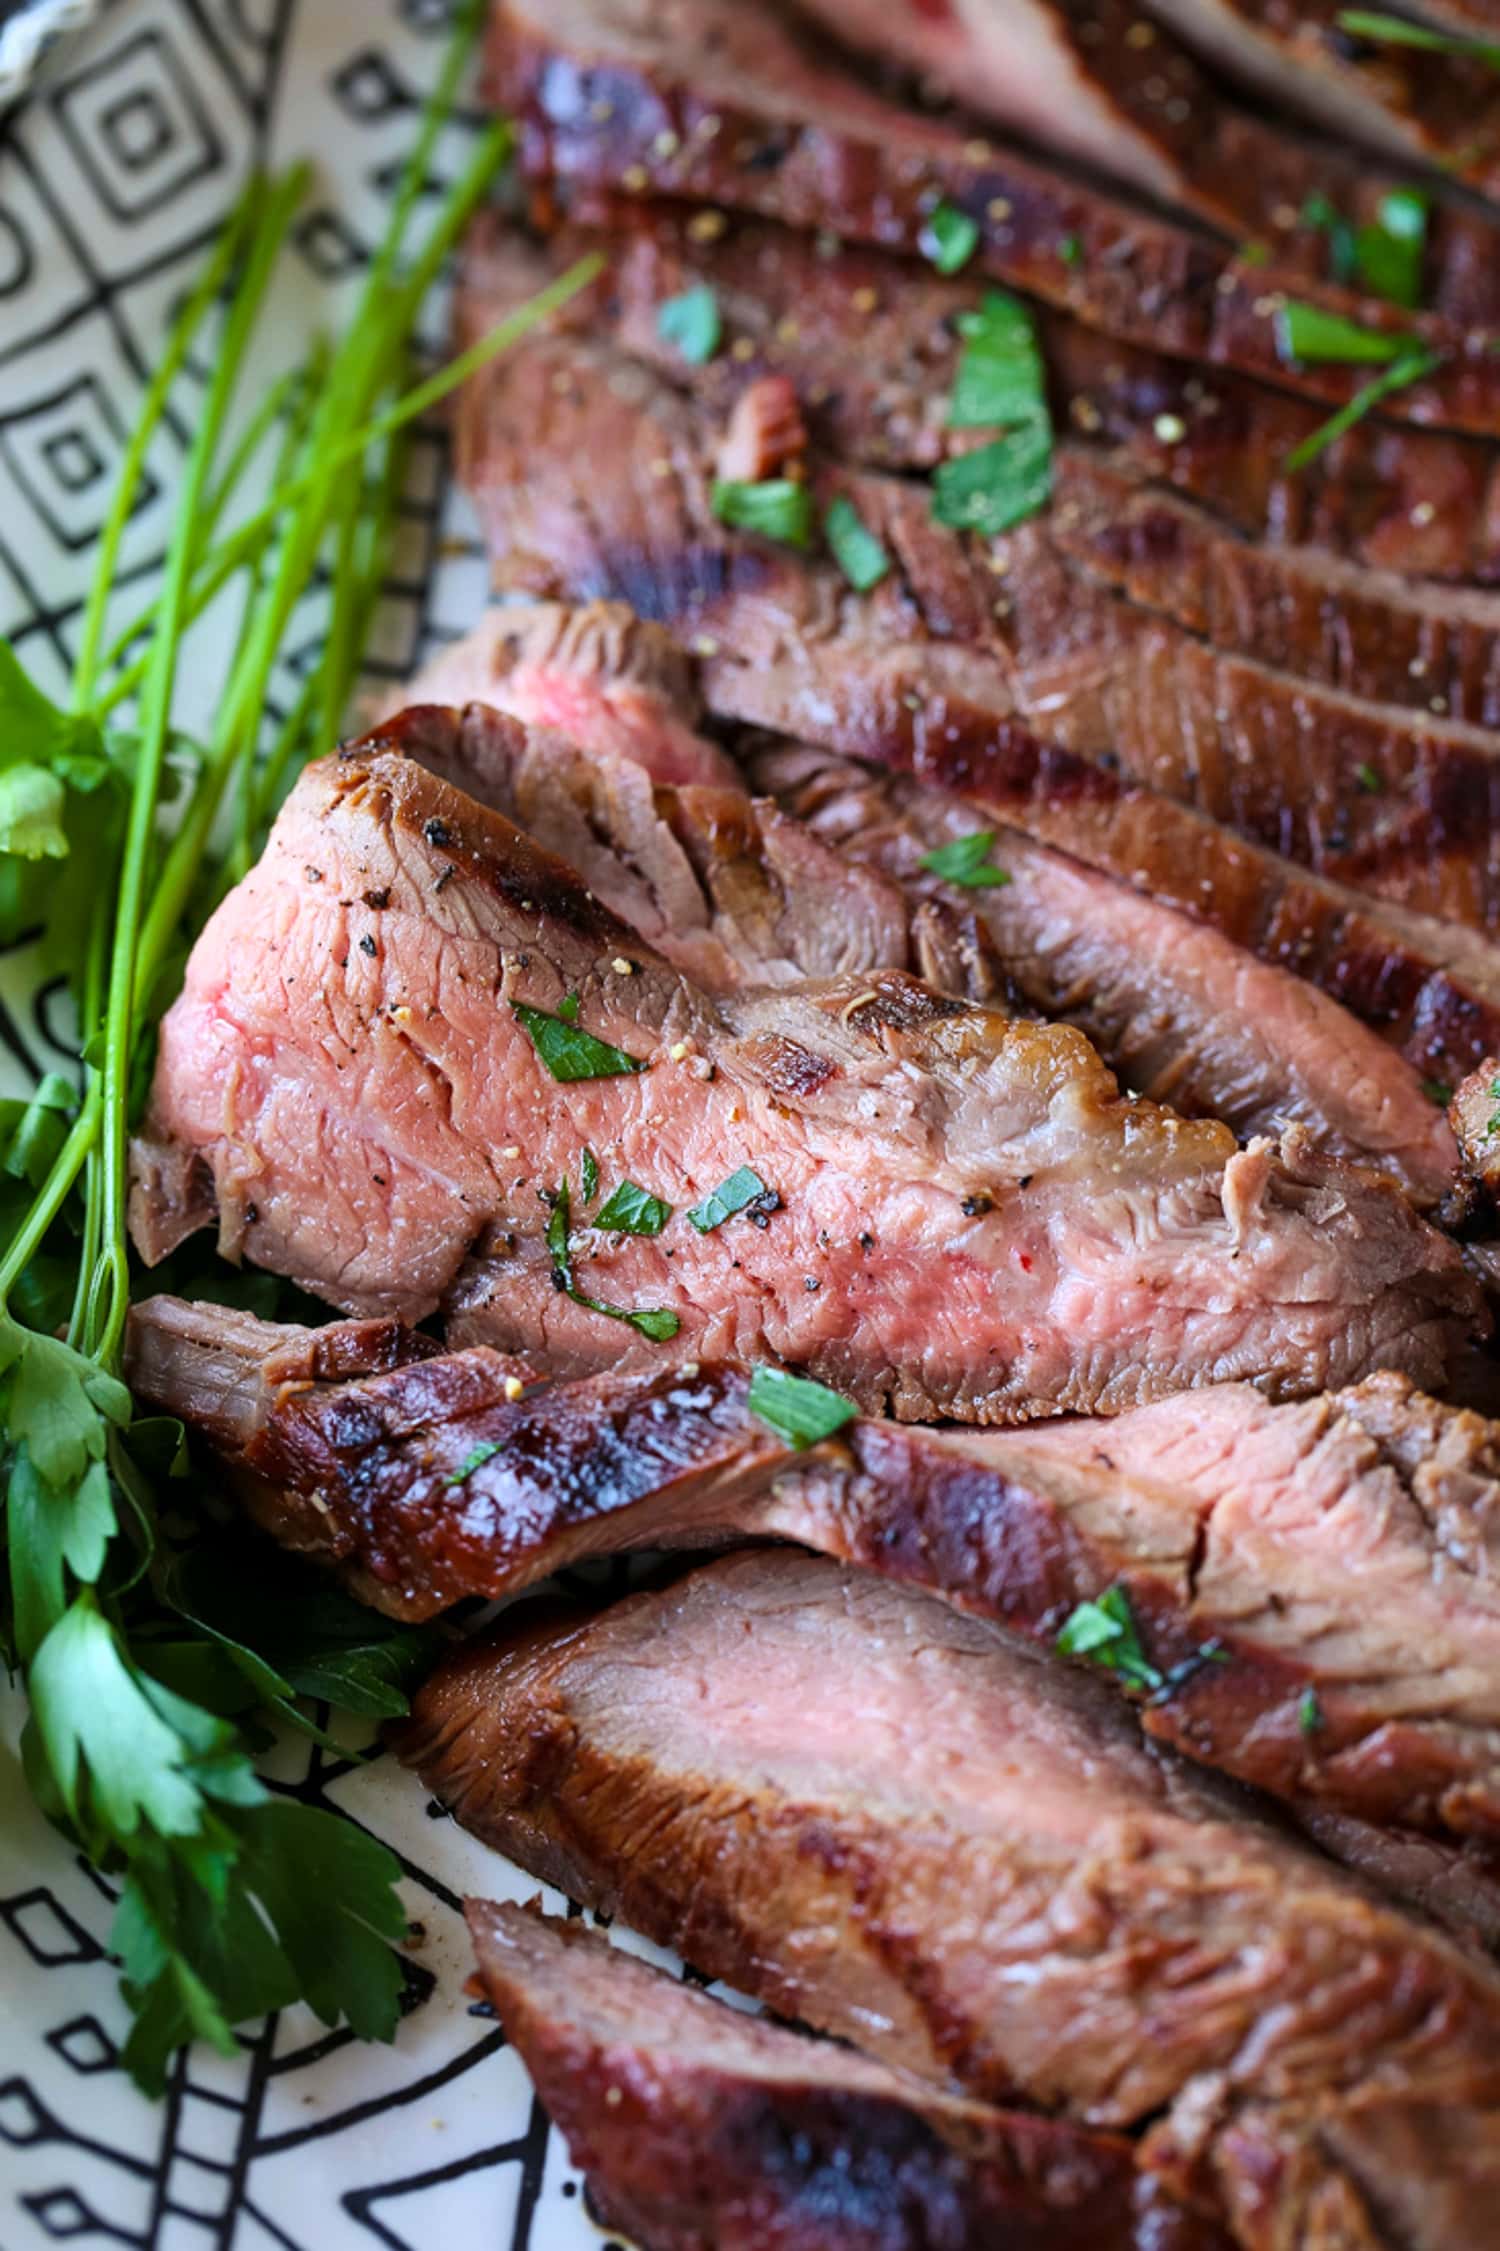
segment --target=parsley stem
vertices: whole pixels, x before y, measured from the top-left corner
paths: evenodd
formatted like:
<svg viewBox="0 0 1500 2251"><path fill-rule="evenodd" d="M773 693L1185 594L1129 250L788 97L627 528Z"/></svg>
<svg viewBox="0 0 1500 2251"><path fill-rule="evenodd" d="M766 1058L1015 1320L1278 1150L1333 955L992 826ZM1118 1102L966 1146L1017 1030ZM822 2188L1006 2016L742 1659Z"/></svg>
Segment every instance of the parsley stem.
<svg viewBox="0 0 1500 2251"><path fill-rule="evenodd" d="M100 1121L100 1091L96 1082L86 1093L80 1112L26 1216L0 1263L0 1311L4 1310L11 1289L39 1247L73 1185L95 1139Z"/></svg>
<svg viewBox="0 0 1500 2251"><path fill-rule="evenodd" d="M137 994L150 983L138 960L149 863L153 852L171 704L193 563L202 532L201 505L215 451L277 253L305 187L306 169L298 167L277 182L255 227L241 279L230 307L214 370L185 464L139 716L139 743L119 879L103 1038L100 1192L103 1237L101 1256L108 1279L108 1316L89 1323L96 1355L107 1368L114 1365L125 1326L129 1292L126 1228L129 1078L134 1048Z"/></svg>
<svg viewBox="0 0 1500 2251"><path fill-rule="evenodd" d="M152 377L124 455L100 538L73 669L71 708L77 713L90 709L99 670L99 653L108 602L114 587L120 545L137 497L147 452L164 413L168 396L196 335L222 286L240 247L264 183L257 175L251 180L223 230L214 251L171 332L161 360Z"/></svg>
<svg viewBox="0 0 1500 2251"><path fill-rule="evenodd" d="M325 481L326 474L362 457L369 447L421 417L495 357L513 346L599 277L606 260L597 252L584 256L529 301L505 317L476 342L335 447L319 471L305 473L243 523L220 548L204 560L205 583L199 587L186 609L189 621L198 615L238 568L251 559L279 518ZM142 658L108 688L93 706L97 715L107 714L143 684L147 659ZM159 605L155 602L138 616L120 642L126 647L153 622Z"/></svg>

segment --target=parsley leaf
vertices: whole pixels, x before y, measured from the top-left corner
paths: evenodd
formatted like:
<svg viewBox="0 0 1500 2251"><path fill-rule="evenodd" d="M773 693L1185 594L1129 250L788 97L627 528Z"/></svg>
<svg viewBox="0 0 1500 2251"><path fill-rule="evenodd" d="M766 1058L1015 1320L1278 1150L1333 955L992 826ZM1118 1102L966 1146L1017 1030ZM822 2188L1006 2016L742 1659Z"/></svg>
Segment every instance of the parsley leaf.
<svg viewBox="0 0 1500 2251"><path fill-rule="evenodd" d="M1303 1735L1309 1736L1319 1731L1324 1726L1324 1719L1319 1698L1315 1690L1310 1687L1303 1692L1298 1705L1298 1726Z"/></svg>
<svg viewBox="0 0 1500 2251"><path fill-rule="evenodd" d="M977 449L941 462L934 474L932 515L938 523L994 538L1034 514L1048 502L1052 487L1052 440L1049 426L1030 422Z"/></svg>
<svg viewBox="0 0 1500 2251"><path fill-rule="evenodd" d="M586 1146L582 1151L581 1162L581 1200L586 1204L592 1203L597 1195L599 1180L598 1161L592 1149Z"/></svg>
<svg viewBox="0 0 1500 2251"><path fill-rule="evenodd" d="M811 546L813 530L813 503L808 487L787 478L748 482L716 478L711 486L710 505L714 517L729 526L746 530L801 550Z"/></svg>
<svg viewBox="0 0 1500 2251"><path fill-rule="evenodd" d="M959 357L947 413L949 428L972 428L1047 421L1045 368L1032 313L1018 298L992 288L985 292L980 308L959 315L957 326L965 345Z"/></svg>
<svg viewBox="0 0 1500 2251"><path fill-rule="evenodd" d="M593 1224L601 1229L648 1237L659 1235L671 1217L673 1206L631 1181L625 1180L617 1186L595 1217Z"/></svg>
<svg viewBox="0 0 1500 2251"><path fill-rule="evenodd" d="M747 1213L763 1227L771 1211L779 1207L780 1197L764 1183L754 1169L741 1166L698 1204L687 1211L686 1217L700 1234L711 1232L737 1213Z"/></svg>
<svg viewBox="0 0 1500 2251"><path fill-rule="evenodd" d="M682 357L691 364L704 364L713 358L722 341L722 321L715 293L708 284L700 284L664 301L657 310L657 330L663 340L674 345Z"/></svg>
<svg viewBox="0 0 1500 2251"><path fill-rule="evenodd" d="M1341 12L1337 20L1339 28L1359 38L1441 54L1481 60L1500 71L1500 45L1432 29L1405 18L1378 11L1350 10Z"/></svg>
<svg viewBox="0 0 1500 2251"><path fill-rule="evenodd" d="M550 1214L545 1238L552 1264L554 1286L584 1309L628 1324L653 1341L669 1341L681 1328L680 1317L666 1308L627 1309L613 1306L586 1294L576 1286L570 1245L570 1192L566 1178L552 1194ZM603 1224L603 1214L594 1224Z"/></svg>
<svg viewBox="0 0 1500 2251"><path fill-rule="evenodd" d="M1421 339L1413 335L1368 328L1339 313L1297 300L1286 300L1276 314L1276 333L1282 358L1287 362L1359 364L1400 362L1423 350Z"/></svg>
<svg viewBox="0 0 1500 2251"><path fill-rule="evenodd" d="M967 888L1004 887L1013 881L1008 870L992 865L989 856L995 844L997 831L981 830L952 840L922 855L918 865L948 882Z"/></svg>
<svg viewBox="0 0 1500 2251"><path fill-rule="evenodd" d="M1361 762L1355 769L1356 778L1362 790L1370 794L1380 794L1383 789L1382 779L1377 769L1368 762Z"/></svg>
<svg viewBox="0 0 1500 2251"><path fill-rule="evenodd" d="M1164 1675L1146 1658L1127 1591L1116 1583L1095 1601L1085 1601L1076 1607L1057 1636L1056 1646L1060 1654L1085 1657L1102 1668L1117 1672L1129 1687L1155 1691L1162 1686Z"/></svg>
<svg viewBox="0 0 1500 2251"><path fill-rule="evenodd" d="M830 503L825 515L824 530L829 546L845 577L858 592L869 591L887 576L891 567L890 558L882 542L864 523L852 502L840 494Z"/></svg>
<svg viewBox="0 0 1500 2251"><path fill-rule="evenodd" d="M1420 302L1429 209L1428 197L1414 189L1392 189L1380 197L1375 223L1362 226L1355 237L1354 255L1359 277L1373 293L1410 310Z"/></svg>
<svg viewBox="0 0 1500 2251"><path fill-rule="evenodd" d="M960 271L974 255L980 241L980 229L976 220L949 202L943 200L935 207L919 235L919 247L940 274L951 275Z"/></svg>
<svg viewBox="0 0 1500 2251"><path fill-rule="evenodd" d="M0 772L0 852L31 860L66 857L71 846L62 824L66 805L66 789L56 775L39 766L20 762Z"/></svg>
<svg viewBox="0 0 1500 2251"><path fill-rule="evenodd" d="M827 1439L857 1416L857 1406L829 1388L776 1367L757 1364L752 1373L748 1396L749 1409L799 1451Z"/></svg>
<svg viewBox="0 0 1500 2251"><path fill-rule="evenodd" d="M523 1003L512 1002L512 1011L529 1035L539 1057L555 1081L567 1083L640 1072L648 1068L645 1062L601 1041L560 1014L553 1015Z"/></svg>

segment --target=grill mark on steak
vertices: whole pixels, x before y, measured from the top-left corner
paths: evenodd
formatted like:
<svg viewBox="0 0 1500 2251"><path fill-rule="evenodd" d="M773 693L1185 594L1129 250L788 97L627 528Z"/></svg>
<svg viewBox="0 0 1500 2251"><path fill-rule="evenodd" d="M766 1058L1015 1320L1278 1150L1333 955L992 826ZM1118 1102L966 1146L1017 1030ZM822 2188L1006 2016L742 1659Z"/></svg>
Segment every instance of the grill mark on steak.
<svg viewBox="0 0 1500 2251"><path fill-rule="evenodd" d="M706 408L604 346L552 338L496 364L473 386L464 406L458 464L480 507L500 582L577 599L654 587L642 607L690 642L720 645L703 687L715 710L774 726L783 681L811 667L823 671L824 708L886 708L962 697L982 728L1015 718L1088 757L1115 756L1134 777L1196 806L1266 846L1400 903L1484 929L1500 927L1500 740L1484 731L1354 699L1213 649L1169 622L1127 605L1073 567L1044 517L987 546L933 523L925 491L899 480L821 463L813 480L819 506L843 493L883 540L894 568L870 594L855 595L834 564L757 542L716 523L710 506L714 424ZM686 577L672 559L716 539L728 557L758 552L761 582L747 593L727 560L721 595L672 608Z"/></svg>
<svg viewBox="0 0 1500 2251"><path fill-rule="evenodd" d="M464 1824L536 1873L790 2013L855 2038L882 2058L984 2099L1026 2099L1095 2126L1144 2129L1143 2162L1217 2202L1241 2245L1314 2241L1317 2212L1342 2216L1341 2244L1410 2243L1429 2251L1469 2251L1476 2201L1494 2186L1500 2130L1500 1987L1493 1973L1256 1818L1251 1804L1144 1744L1108 1691L929 1601L812 1558L762 1554L729 1559L582 1622L510 1619L495 1639L456 1654L422 1692L396 1747Z"/></svg>
<svg viewBox="0 0 1500 2251"><path fill-rule="evenodd" d="M602 2222L660 2251L747 2250L774 2242L778 2251L959 2251L960 2245L1003 2244L1012 2251L1210 2251L1224 2240L1138 2175L1128 2143L1028 2114L966 2102L848 2051L730 2007L608 1943L593 1930L524 1908L469 1899L465 1911L483 1988L567 2145Z"/></svg>
<svg viewBox="0 0 1500 2251"><path fill-rule="evenodd" d="M927 469L965 439L944 424L960 343L954 321L982 295L979 282L949 278L865 245L828 242L755 218L607 195L581 202L591 225L564 227L538 247L501 214L481 214L466 236L456 311L462 341L472 341L577 255L603 246L609 261L602 278L553 320L554 331L614 336L629 353L680 379L685 364L657 327L661 304L693 286L714 288L728 348L692 371L695 390L727 417L742 383L768 373L790 376L819 447L872 467ZM1099 334L1036 302L1030 306L1050 378L1058 427L1115 449L1133 470L1193 498L1250 541L1317 550L1381 571L1493 580L1500 572L1500 490L1494 448L1472 440L1364 419L1305 468L1288 474L1283 465L1326 419L1321 408L1227 371L1181 362ZM1296 567L1272 552L1266 569ZM1435 675L1432 692L1455 694Z"/></svg>
<svg viewBox="0 0 1500 2251"><path fill-rule="evenodd" d="M1099 329L1181 358L1233 366L1304 394L1341 404L1359 388L1357 369L1288 364L1278 350L1276 276L1206 236L941 120L921 118L879 98L816 54L769 5L747 19L731 0L567 0L539 8L511 0L493 12L484 83L488 98L518 121L520 163L530 178L699 199L909 252L918 249L932 207L945 198L977 222L979 269L1030 291ZM1419 336L1447 355L1435 373L1384 402L1391 417L1492 434L1500 424L1500 382L1486 336L1299 278L1298 296L1356 316L1366 325Z"/></svg>
<svg viewBox="0 0 1500 2251"><path fill-rule="evenodd" d="M448 1311L452 1338L535 1349L561 1371L658 1351L555 1288L542 1199L594 1148L608 1180L629 1176L682 1211L750 1161L783 1199L772 1228L605 1239L575 1211L574 1286L609 1305L671 1309L699 1356L781 1357L896 1413L994 1420L1085 1405L1116 1410L1180 1385L1254 1374L1273 1389L1308 1390L1389 1364L1433 1380L1481 1309L1457 1255L1386 1181L1311 1155L1303 1135L1239 1152L1226 1128L1125 1099L1080 1034L946 1001L941 1019L896 972L710 1000L622 929L558 861L411 760L382 751L379 735L302 777L256 870L218 911L192 954L184 992L164 1021L131 1221L144 1253L181 1223L152 1200L162 1148L197 1151L211 1166L228 1241L353 1313ZM513 1004L551 1011L571 992L586 1030L650 1067L564 1085L546 1074ZM347 899L387 890L385 909L357 909L375 953L352 944ZM432 1100L424 1064L443 1075L445 1098Z"/></svg>
<svg viewBox="0 0 1500 2251"><path fill-rule="evenodd" d="M797 1453L748 1410L745 1378L717 1367L612 1374L511 1399L511 1365L480 1347L334 1384L279 1389L260 1364L275 1361L279 1331L223 1336L213 1310L154 1299L131 1315L131 1376L143 1398L201 1429L225 1458L249 1513L284 1544L338 1566L359 1596L393 1615L422 1619L465 1599L508 1596L588 1556L782 1538L930 1592L1050 1645L1076 1606L1123 1587L1163 1686L1141 1711L1147 1733L1303 1809L1493 1850L1500 1841L1500 1602L1493 1585L1500 1540L1500 1432L1480 1416L1431 1401L1394 1376L1295 1405L1273 1407L1251 1386L1222 1386L1113 1419L975 1436L859 1421L811 1452ZM241 1359L239 1427L195 1408L210 1366Z"/></svg>
<svg viewBox="0 0 1500 2251"><path fill-rule="evenodd" d="M1306 219L1307 203L1318 196L1348 219L1378 225L1385 196L1404 183L1348 153L1267 118L1236 101L1166 29L1144 23L1125 0L959 0L935 10L917 0L812 0L808 8L846 48L896 60L967 108L1027 136L1033 144L1080 161L1147 194L1193 213L1233 239L1267 241L1276 269L1323 279L1329 268L1327 235ZM1464 327L1495 320L1496 237L1493 215L1437 196L1431 215L1422 301Z"/></svg>

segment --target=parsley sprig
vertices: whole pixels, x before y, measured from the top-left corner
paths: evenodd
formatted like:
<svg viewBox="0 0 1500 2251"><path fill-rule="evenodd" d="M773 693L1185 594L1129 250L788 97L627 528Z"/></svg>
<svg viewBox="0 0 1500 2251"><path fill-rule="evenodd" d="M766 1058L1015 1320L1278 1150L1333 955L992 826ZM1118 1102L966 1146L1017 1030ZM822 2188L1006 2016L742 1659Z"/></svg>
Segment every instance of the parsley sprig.
<svg viewBox="0 0 1500 2251"><path fill-rule="evenodd" d="M385 1624L274 1556L216 1573L221 1540L181 1541L181 1430L137 1414L121 1368L132 1275L126 1229L128 1132L148 1076L155 1024L205 909L255 853L280 791L305 754L339 733L382 577L398 494L403 430L457 382L594 276L586 261L438 374L410 385L410 340L425 294L507 150L505 126L485 132L419 240L412 237L478 24L472 9L459 26L347 330L252 402L239 397L280 252L307 190L305 170L251 180L174 324L125 449L95 559L66 707L51 701L0 643L0 936L38 931L45 968L66 977L81 1026L80 1083L48 1076L25 1102L0 1104L0 1475L5 1507L0 1641L30 1694L22 1757L37 1800L119 1892L112 1942L135 2021L123 2058L143 2087L160 2089L174 2048L194 2037L232 2053L237 2024L300 1997L327 2021L388 2038L395 2027L401 1970L390 1945L406 1928L393 1856L351 1825L273 1793L256 1772L257 1710L305 1727L308 1696L370 1719L397 1713L429 1645L422 1633ZM120 552L158 429L189 359L208 362L207 386L194 399L159 593L111 639ZM242 598L240 630L207 742L186 741L172 718L191 623L232 585ZM326 587L317 663L264 759L267 686L296 611ZM247 512L243 480L271 447L273 499Z"/></svg>

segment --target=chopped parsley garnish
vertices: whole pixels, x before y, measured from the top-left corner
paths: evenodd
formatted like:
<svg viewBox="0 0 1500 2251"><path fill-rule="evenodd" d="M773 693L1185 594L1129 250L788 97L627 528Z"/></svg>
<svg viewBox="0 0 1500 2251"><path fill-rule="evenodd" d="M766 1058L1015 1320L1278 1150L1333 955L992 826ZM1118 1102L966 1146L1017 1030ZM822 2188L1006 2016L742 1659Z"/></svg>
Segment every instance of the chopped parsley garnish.
<svg viewBox="0 0 1500 2251"><path fill-rule="evenodd" d="M618 1184L592 1222L600 1229L647 1237L659 1235L671 1217L673 1206L628 1179Z"/></svg>
<svg viewBox="0 0 1500 2251"><path fill-rule="evenodd" d="M752 1373L748 1397L749 1410L799 1450L821 1443L856 1417L858 1411L854 1404L827 1387L774 1366L758 1365Z"/></svg>
<svg viewBox="0 0 1500 2251"><path fill-rule="evenodd" d="M960 314L956 325L963 342L947 412L949 428L986 428L1048 421L1045 366L1030 311L1020 300L1000 290L988 289L979 308Z"/></svg>
<svg viewBox="0 0 1500 2251"><path fill-rule="evenodd" d="M715 478L711 488L710 505L715 518L732 527L747 530L781 543L805 550L811 543L814 523L812 497L806 486L786 478L751 482Z"/></svg>
<svg viewBox="0 0 1500 2251"><path fill-rule="evenodd" d="M1358 276L1373 293L1410 310L1420 302L1429 208L1428 197L1414 189L1403 188L1390 190L1379 199L1376 222L1361 227L1355 237L1354 254Z"/></svg>
<svg viewBox="0 0 1500 2251"><path fill-rule="evenodd" d="M1434 1078L1427 1078L1422 1081L1422 1090L1435 1105L1446 1108L1453 1098L1453 1089L1448 1083Z"/></svg>
<svg viewBox="0 0 1500 2251"><path fill-rule="evenodd" d="M940 464L933 477L933 519L947 526L994 538L1041 510L1050 498L1052 485L1052 441L1050 427L1030 423L989 444Z"/></svg>
<svg viewBox="0 0 1500 2251"><path fill-rule="evenodd" d="M1386 397L1425 377L1441 364L1441 355L1421 347L1398 361L1361 389L1287 456L1284 466L1289 473L1303 468L1356 425Z"/></svg>
<svg viewBox="0 0 1500 2251"><path fill-rule="evenodd" d="M980 229L976 220L946 200L937 205L920 234L918 246L940 274L949 275L957 273L969 262L979 244Z"/></svg>
<svg viewBox="0 0 1500 2251"><path fill-rule="evenodd" d="M1377 770L1369 762L1362 762L1355 769L1356 777L1361 789L1371 794L1380 794L1383 789L1383 781Z"/></svg>
<svg viewBox="0 0 1500 2251"><path fill-rule="evenodd" d="M1336 283L1347 284L1353 280L1356 268L1355 231L1352 224L1324 194L1316 193L1307 198L1301 213L1303 223L1316 228L1327 237L1329 275Z"/></svg>
<svg viewBox="0 0 1500 2251"><path fill-rule="evenodd" d="M581 1158L581 1190L582 1200L586 1205L592 1203L598 1191L599 1177L598 1161L591 1147L584 1147Z"/></svg>
<svg viewBox="0 0 1500 2251"><path fill-rule="evenodd" d="M1013 882L1009 871L992 864L989 856L995 844L997 831L981 830L952 840L921 856L919 866L947 881L966 888L1002 887Z"/></svg>
<svg viewBox="0 0 1500 2251"><path fill-rule="evenodd" d="M567 1083L640 1072L647 1067L645 1062L601 1041L560 1014L555 1015L515 1001L511 1009L528 1034L543 1064L555 1080Z"/></svg>
<svg viewBox="0 0 1500 2251"><path fill-rule="evenodd" d="M478 1469L503 1450L502 1441L491 1441L477 1444L459 1468L445 1478L444 1483L449 1486L461 1485Z"/></svg>
<svg viewBox="0 0 1500 2251"><path fill-rule="evenodd" d="M684 359L693 364L704 364L713 358L722 340L722 321L715 293L708 284L700 284L664 301L657 311L657 329L663 340L672 344Z"/></svg>
<svg viewBox="0 0 1500 2251"><path fill-rule="evenodd" d="M1103 1668L1118 1673L1126 1685L1151 1692L1162 1687L1164 1676L1146 1656L1126 1590L1116 1583L1095 1600L1079 1603L1058 1634L1056 1646L1061 1654L1084 1657Z"/></svg>
<svg viewBox="0 0 1500 2251"><path fill-rule="evenodd" d="M698 1204L687 1211L686 1217L700 1234L713 1231L731 1217L746 1211L761 1219L779 1205L779 1198L752 1168L745 1166L739 1168Z"/></svg>
<svg viewBox="0 0 1500 2251"><path fill-rule="evenodd" d="M1308 364L1382 364L1399 362L1423 350L1421 339L1410 334L1369 328L1339 313L1298 300L1286 300L1276 314L1278 348L1284 361Z"/></svg>
<svg viewBox="0 0 1500 2251"><path fill-rule="evenodd" d="M1484 1138L1490 1138L1500 1132L1500 1107L1492 1113L1484 1131ZM1500 1075L1490 1081L1487 1092L1492 1101L1500 1103Z"/></svg>
<svg viewBox="0 0 1500 2251"><path fill-rule="evenodd" d="M1339 28L1357 37L1384 44L1401 45L1428 52L1485 61L1491 68L1500 70L1500 45L1436 30L1401 17L1378 11L1353 10L1341 12L1337 20Z"/></svg>
<svg viewBox="0 0 1500 2251"><path fill-rule="evenodd" d="M1020 300L994 289L986 291L980 308L961 315L957 326L964 340L947 412L950 428L1003 427L1005 434L987 445L942 462L934 474L932 512L936 522L994 537L1044 507L1051 494L1053 433L1047 401L1045 369L1031 313Z"/></svg>
<svg viewBox="0 0 1500 2251"><path fill-rule="evenodd" d="M554 1287L584 1309L627 1324L653 1341L668 1341L678 1333L681 1323L677 1313L665 1308L630 1309L613 1306L584 1293L576 1286L570 1244L571 1217L569 1184L565 1177L550 1198L551 1206L545 1239L551 1261ZM637 1229L630 1231L644 1233L656 1230ZM603 1214L595 1224L602 1224Z"/></svg>
<svg viewBox="0 0 1500 2251"><path fill-rule="evenodd" d="M1320 1701L1315 1690L1309 1686L1302 1694L1297 1709L1298 1726L1303 1736L1309 1736L1321 1730L1325 1723Z"/></svg>
<svg viewBox="0 0 1500 2251"><path fill-rule="evenodd" d="M1058 245L1058 257L1066 266L1075 267L1082 263L1083 249L1080 237L1074 233L1061 238Z"/></svg>
<svg viewBox="0 0 1500 2251"><path fill-rule="evenodd" d="M887 575L891 567L890 558L882 542L864 523L853 504L847 497L840 495L830 503L825 515L824 528L829 547L849 583L859 592L869 591Z"/></svg>

